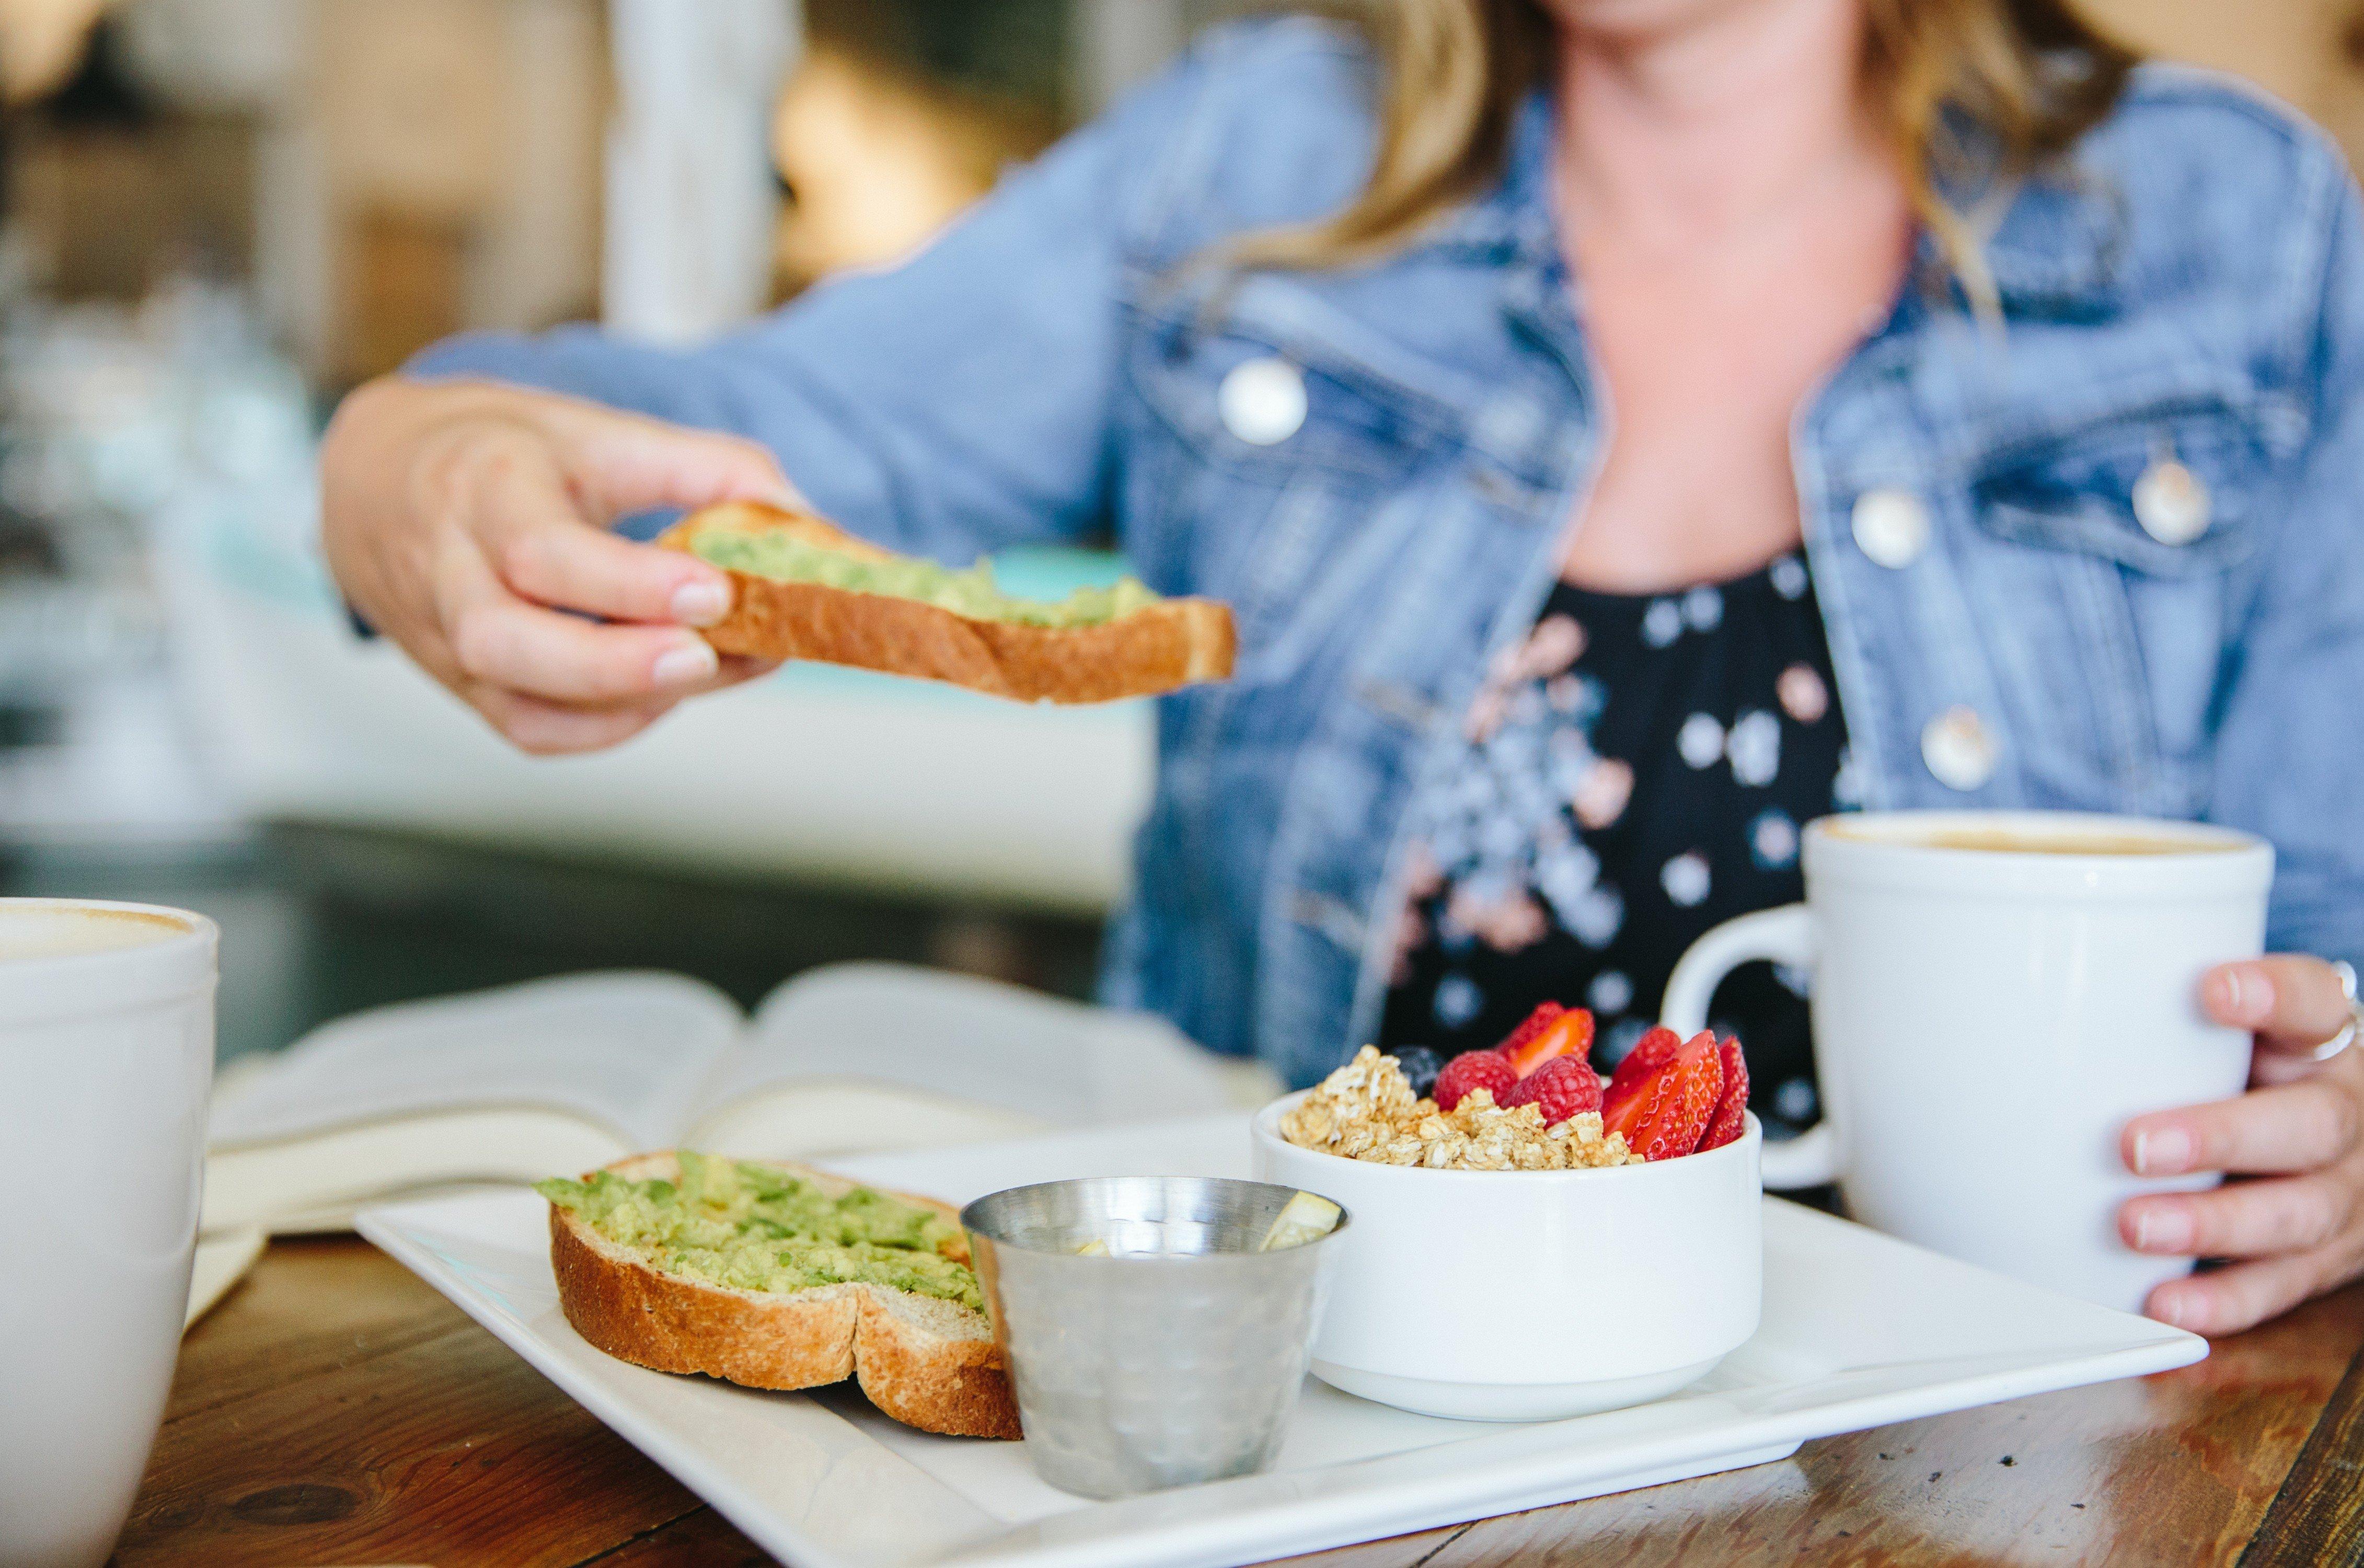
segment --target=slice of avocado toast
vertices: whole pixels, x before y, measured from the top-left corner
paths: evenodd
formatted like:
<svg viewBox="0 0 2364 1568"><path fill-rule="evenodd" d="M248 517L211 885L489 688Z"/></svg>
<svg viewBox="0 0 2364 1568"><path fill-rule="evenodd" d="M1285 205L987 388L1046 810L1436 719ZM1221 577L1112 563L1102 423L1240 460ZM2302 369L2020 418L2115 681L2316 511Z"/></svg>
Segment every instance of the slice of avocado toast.
<svg viewBox="0 0 2364 1568"><path fill-rule="evenodd" d="M636 1250L659 1272L704 1283L755 1291L791 1291L847 1283L873 1284L951 1301L982 1312L984 1302L958 1225L936 1212L858 1186L836 1195L783 1167L681 1152L678 1181L597 1171L580 1182L555 1178L537 1184L536 1191L614 1244Z"/></svg>
<svg viewBox="0 0 2364 1568"><path fill-rule="evenodd" d="M1021 701L1094 702L1155 694L1194 683L1229 678L1233 667L1237 637L1229 607L1204 598L1164 598L1130 578L1106 587L1079 589L1059 602L1031 600L1004 594L984 564L962 570L884 550L808 514L743 501L703 508L674 526L657 542L721 566L730 575L734 600L724 618L701 633L720 652L758 658L814 660L945 682Z"/></svg>
<svg viewBox="0 0 2364 1568"><path fill-rule="evenodd" d="M753 529L723 520L690 529L685 538L689 552L725 569L774 581L820 584L852 592L887 595L931 605L968 618L1049 628L1098 626L1163 601L1160 596L1129 575L1108 586L1079 586L1060 601L1033 600L1006 594L998 587L988 561L961 570L922 558L856 554L780 528Z"/></svg>
<svg viewBox="0 0 2364 1568"><path fill-rule="evenodd" d="M953 1435L1019 1437L1015 1407L955 1212L931 1200L878 1192L816 1170L678 1151L639 1156L576 1179L545 1181L536 1188L550 1201L553 1266L564 1315L589 1343L620 1359L665 1372L707 1373L761 1389L807 1389L854 1377L881 1411L915 1428Z"/></svg>

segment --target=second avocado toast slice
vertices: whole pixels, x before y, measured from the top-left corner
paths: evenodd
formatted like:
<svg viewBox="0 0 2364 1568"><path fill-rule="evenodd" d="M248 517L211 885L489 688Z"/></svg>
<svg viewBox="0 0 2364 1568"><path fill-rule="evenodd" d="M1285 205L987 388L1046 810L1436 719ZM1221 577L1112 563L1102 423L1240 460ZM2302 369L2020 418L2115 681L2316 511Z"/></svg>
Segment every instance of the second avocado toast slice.
<svg viewBox="0 0 2364 1568"><path fill-rule="evenodd" d="M1020 1437L1015 1404L954 1211L930 1199L882 1193L808 1167L678 1153L638 1155L576 1180L546 1181L536 1189L551 1201L552 1259L564 1316L587 1342L614 1357L663 1372L705 1373L759 1389L805 1389L854 1378L879 1410L909 1426L951 1436Z"/></svg>

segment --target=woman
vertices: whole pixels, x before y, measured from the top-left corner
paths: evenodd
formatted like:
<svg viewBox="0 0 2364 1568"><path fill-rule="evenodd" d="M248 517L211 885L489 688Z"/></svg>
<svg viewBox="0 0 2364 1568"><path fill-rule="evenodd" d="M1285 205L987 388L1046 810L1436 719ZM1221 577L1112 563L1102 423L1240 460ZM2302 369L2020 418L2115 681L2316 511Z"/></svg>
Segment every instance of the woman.
<svg viewBox="0 0 2364 1568"><path fill-rule="evenodd" d="M585 333L460 342L348 401L326 451L327 548L358 608L524 748L564 751L620 741L684 696L737 678L691 631L724 605L711 572L602 531L635 508L790 494L897 548L944 557L1110 524L1152 585L1230 600L1244 639L1239 679L1161 704L1161 770L1133 902L1111 938L1108 993L1307 1080L1358 1042L1474 1044L1572 977L1610 1015L1647 1007L1674 953L1714 918L1797 893L1790 826L1832 803L2064 806L2215 818L2265 832L2282 851L2272 935L2292 955L2364 952L2364 795L2341 715L2364 665L2364 567L2348 543L2349 489L2364 469L2364 235L2356 190L2322 139L2228 85L2132 61L2045 0L1400 0L1377 46L1302 21L1232 32L1020 176L904 269L831 285L756 328L690 354L636 349ZM2243 1261L2158 1290L2152 1312L2210 1333L2251 1324L2364 1270L2364 1052L2314 1060L2350 1016L2325 959L2291 955L2215 971L2204 1004L2261 1041L2250 1094L2131 1124L2124 1156L2145 1173L2214 1169L2272 1178L2125 1205L2130 1245ZM1727 999L1767 1082L1795 1071L1796 1001L1774 983Z"/></svg>

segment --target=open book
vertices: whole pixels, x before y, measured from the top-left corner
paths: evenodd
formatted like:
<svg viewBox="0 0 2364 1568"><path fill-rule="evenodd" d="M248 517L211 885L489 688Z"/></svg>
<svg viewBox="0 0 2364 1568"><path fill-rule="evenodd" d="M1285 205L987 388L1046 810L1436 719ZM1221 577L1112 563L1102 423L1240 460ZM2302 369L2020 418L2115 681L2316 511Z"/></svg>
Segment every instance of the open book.
<svg viewBox="0 0 2364 1568"><path fill-rule="evenodd" d="M1157 1018L1071 1003L991 981L895 964L854 962L811 971L781 985L749 1018L724 994L686 976L653 972L604 972L374 1010L325 1025L284 1052L227 1073L213 1103L201 1229L211 1237L343 1229L359 1205L469 1184L520 1183L584 1171L641 1151L676 1146L754 1158L797 1159L1022 1135L1028 1131L1225 1111L1276 1091L1256 1069L1208 1054Z"/></svg>

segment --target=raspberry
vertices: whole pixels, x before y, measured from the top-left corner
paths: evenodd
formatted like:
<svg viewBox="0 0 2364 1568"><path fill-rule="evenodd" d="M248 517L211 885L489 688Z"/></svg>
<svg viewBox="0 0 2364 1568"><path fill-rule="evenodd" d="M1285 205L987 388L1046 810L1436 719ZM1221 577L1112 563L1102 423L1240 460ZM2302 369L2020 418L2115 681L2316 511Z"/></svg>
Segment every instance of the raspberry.
<svg viewBox="0 0 2364 1568"><path fill-rule="evenodd" d="M1536 1105L1546 1127L1555 1127L1581 1113L1599 1110L1602 1103L1602 1088L1598 1076L1581 1055L1558 1056L1544 1064L1500 1096L1500 1103L1508 1108L1529 1103Z"/></svg>
<svg viewBox="0 0 2364 1568"><path fill-rule="evenodd" d="M1480 1086L1489 1089L1498 1104L1519 1078L1509 1062L1497 1051L1481 1050L1466 1052L1451 1059L1439 1073L1434 1088L1434 1098L1440 1109L1450 1112L1468 1092Z"/></svg>
<svg viewBox="0 0 2364 1568"><path fill-rule="evenodd" d="M1723 1095L1694 1152L1705 1151L1737 1140L1745 1129L1745 1115L1748 1102L1749 1078L1738 1041L1723 1041L1719 1050L1724 1078Z"/></svg>

